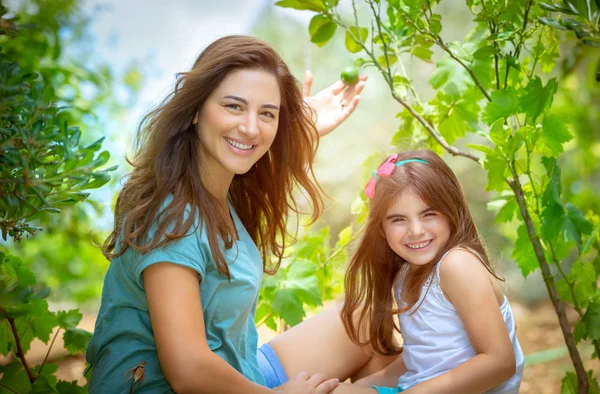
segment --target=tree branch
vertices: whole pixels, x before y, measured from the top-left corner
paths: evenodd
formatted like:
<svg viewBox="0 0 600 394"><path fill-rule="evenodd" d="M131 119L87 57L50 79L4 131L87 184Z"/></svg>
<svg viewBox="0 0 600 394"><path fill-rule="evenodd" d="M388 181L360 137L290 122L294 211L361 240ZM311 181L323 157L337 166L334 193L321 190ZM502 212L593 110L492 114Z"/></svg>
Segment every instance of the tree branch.
<svg viewBox="0 0 600 394"><path fill-rule="evenodd" d="M13 318L7 317L10 326L16 343L17 350L16 354L22 363L31 383L35 382L36 379L31 370L27 362L21 345L20 340L16 326ZM7 311L2 307L0 305L0 311L7 315Z"/></svg>
<svg viewBox="0 0 600 394"><path fill-rule="evenodd" d="M524 193L516 173L512 165L509 165L513 178L512 180L507 180L515 195L531 242L537 259L539 263L549 296L559 319L559 324L572 361L575 368L578 380L578 393L583 394L587 394L589 389L589 384L586 371L569 325L564 304L560 299L557 293L556 286L542 247L539 237L536 232L534 225L526 205Z"/></svg>

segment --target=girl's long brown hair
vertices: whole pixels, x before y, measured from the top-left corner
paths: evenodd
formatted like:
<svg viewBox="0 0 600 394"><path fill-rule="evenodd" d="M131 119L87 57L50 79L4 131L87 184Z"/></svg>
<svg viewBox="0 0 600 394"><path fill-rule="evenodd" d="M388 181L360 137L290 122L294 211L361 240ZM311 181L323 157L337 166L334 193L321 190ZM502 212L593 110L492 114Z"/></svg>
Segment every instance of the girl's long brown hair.
<svg viewBox="0 0 600 394"><path fill-rule="evenodd" d="M277 80L281 95L281 107L277 134L270 149L246 174L235 175L229 190L229 198L247 231L258 247L264 260L264 272L273 273L278 269L285 249L286 221L289 211L299 212L294 195L298 187L305 191L312 206L314 221L320 214L323 206L319 187L314 177L312 166L318 143L318 136L308 107L304 102L299 84L275 50L259 40L245 36L228 36L215 41L200 54L190 71L179 74L174 90L162 103L143 118L137 131L136 150L133 160L128 160L133 169L117 199L114 229L103 245L103 254L110 259L122 255L129 247L143 254L187 235L198 217L207 235L211 252L220 272L229 276L229 270L219 245L219 239L230 249L235 238L226 221L228 213L205 188L200 179L200 163L203 159L200 154L198 135L192 121L207 99L229 73L242 69L258 69L273 75ZM270 255L276 256L274 264L268 265ZM172 196L170 203L162 207L168 196Z"/></svg>
<svg viewBox="0 0 600 394"><path fill-rule="evenodd" d="M345 301L341 314L346 331L354 342L361 345L369 345L379 354L399 354L402 350L393 340L394 331L399 329L395 323L395 315L411 309L418 300L426 280L432 275L436 264L447 251L455 247L463 247L476 253L488 270L495 275L489 262L485 248L473 220L461 187L455 175L445 162L434 152L427 150L420 151L407 151L398 154L398 160L416 158L426 160L429 164L414 162L407 163L397 168L389 178L382 178L377 181L376 190L370 205L368 220L364 234L350 262L345 279ZM394 285L399 271L407 262L399 256L391 249L383 235L382 222L389 207L396 202L399 195L405 188L409 188L431 208L443 214L450 224L451 234L447 243L428 264L408 271L404 280L402 296L402 308L397 308L394 295Z"/></svg>

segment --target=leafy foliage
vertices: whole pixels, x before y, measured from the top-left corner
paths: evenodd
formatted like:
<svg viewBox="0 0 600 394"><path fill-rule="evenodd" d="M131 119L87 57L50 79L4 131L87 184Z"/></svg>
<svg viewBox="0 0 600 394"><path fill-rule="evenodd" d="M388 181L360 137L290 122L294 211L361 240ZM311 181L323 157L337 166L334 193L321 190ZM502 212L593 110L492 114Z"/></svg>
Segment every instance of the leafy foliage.
<svg viewBox="0 0 600 394"><path fill-rule="evenodd" d="M41 228L32 224L43 213L59 214L62 208L85 200L90 195L86 190L96 189L109 181L109 174L115 167L103 168L110 156L107 151L101 151L102 139L87 145L82 144L82 130L69 124L73 116L58 105L63 100L56 96L52 80L34 67L38 64L15 49L20 47L11 40L19 40L22 34L16 20L4 18L7 11L0 3L1 34L5 35L0 42L0 105L3 109L0 119L0 227L4 241L9 237L18 243L24 233L31 237ZM0 250L0 354L14 360L0 367L0 387L11 392L30 393L87 392L86 388L78 386L76 382L58 382L54 374L59 366L45 362L35 367L30 366L25 356L35 338L49 345L48 353L59 333L63 332L65 348L73 354L84 351L91 336L89 332L76 328L83 315L76 310L52 312L45 299L50 293L50 289L39 284L29 265L16 256ZM72 4L60 3L68 9Z"/></svg>
<svg viewBox="0 0 600 394"><path fill-rule="evenodd" d="M481 164L488 174L486 189L497 193L489 207L497 210L496 222L510 223L517 228L513 256L525 277L540 268L557 313L576 373L569 372L563 383L563 392L585 393L598 387L584 367L575 342L590 339L595 349L595 357L600 356L597 279L600 273L598 262L599 247L598 238L600 220L593 214L585 215L576 202L574 193L563 187L562 166L567 164L571 178L577 176L577 170L563 160L575 134L577 145L586 134L569 128L569 118L561 115L553 104L563 80L560 75L550 77L559 56L559 36L554 29L572 30L583 44L596 47L599 36L599 4L593 0L564 0L562 4L547 4L534 0L465 0L466 7L471 12L475 28L462 42L447 42L443 36L445 23L435 7L441 0L364 0L362 5L371 11L367 21L354 0L348 2L352 7L354 17L349 21L340 15L339 4L332 5L325 1L287 2L283 6L316 12L321 21L329 20L345 31L344 46L358 57L355 61L356 66L376 68L389 86L391 98L403 107L397 116L402 123L392 142L396 149L406 147L400 143L410 137L416 146L426 146L440 153L444 151L473 160ZM411 70L422 62L435 63L435 69L428 81L437 94L428 101L421 100L413 85ZM570 331L563 305L570 303L582 318L574 334ZM461 139L473 140L475 134L486 143L467 143L468 150L460 150L455 143ZM436 46L443 55L438 60L431 48ZM372 23L372 30L362 30L367 23ZM319 45L325 44L321 35Z"/></svg>

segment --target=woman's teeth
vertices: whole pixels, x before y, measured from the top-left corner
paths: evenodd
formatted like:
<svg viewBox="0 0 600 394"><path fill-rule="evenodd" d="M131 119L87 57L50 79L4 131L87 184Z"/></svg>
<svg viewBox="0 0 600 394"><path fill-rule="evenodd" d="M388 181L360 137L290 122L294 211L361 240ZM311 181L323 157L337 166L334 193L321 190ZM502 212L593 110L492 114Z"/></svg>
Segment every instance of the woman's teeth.
<svg viewBox="0 0 600 394"><path fill-rule="evenodd" d="M228 143L233 146L243 150L248 150L252 148L254 146L252 145L248 145L242 144L236 141L232 140L228 138L225 138Z"/></svg>

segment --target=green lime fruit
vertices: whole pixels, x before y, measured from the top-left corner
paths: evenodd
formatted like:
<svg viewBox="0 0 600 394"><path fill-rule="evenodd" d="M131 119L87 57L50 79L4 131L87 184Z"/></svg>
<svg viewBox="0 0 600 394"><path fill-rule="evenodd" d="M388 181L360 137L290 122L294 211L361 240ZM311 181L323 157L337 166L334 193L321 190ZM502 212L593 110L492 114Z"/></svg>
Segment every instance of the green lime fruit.
<svg viewBox="0 0 600 394"><path fill-rule="evenodd" d="M358 70L354 67L352 66L348 66L343 69L340 76L342 81L348 86L356 84L358 80L359 74Z"/></svg>

